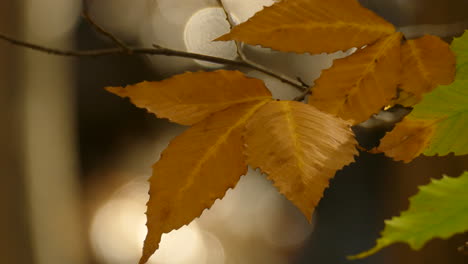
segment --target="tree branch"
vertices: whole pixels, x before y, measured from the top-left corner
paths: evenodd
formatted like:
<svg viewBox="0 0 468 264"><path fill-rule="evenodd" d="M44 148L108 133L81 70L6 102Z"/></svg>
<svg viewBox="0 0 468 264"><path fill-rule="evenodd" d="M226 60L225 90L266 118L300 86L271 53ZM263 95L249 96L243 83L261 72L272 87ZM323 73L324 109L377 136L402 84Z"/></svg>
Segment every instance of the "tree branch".
<svg viewBox="0 0 468 264"><path fill-rule="evenodd" d="M298 81L304 86L307 87L301 94L293 99L294 101L298 101L301 102L305 100L306 96L311 94L312 92L312 86L311 86L307 84L299 77L297 77Z"/></svg>
<svg viewBox="0 0 468 264"><path fill-rule="evenodd" d="M223 58L176 50L162 47L157 45L153 48L148 48L132 47L126 46L125 51L120 47L114 48L78 51L70 50L65 50L47 47L19 40L0 33L0 40L3 40L17 46L28 48L37 51L54 55L72 57L99 57L117 55L131 55L135 54L146 55L153 55L170 56L195 59L220 64L247 68L261 72L291 85L302 90L303 87L290 79L281 75L272 72L262 67L244 61L232 60Z"/></svg>
<svg viewBox="0 0 468 264"><path fill-rule="evenodd" d="M155 45L151 48L131 47L126 44L114 35L97 24L89 15L87 3L85 0L84 5L83 17L96 31L109 39L115 44L115 48L75 51L77 50L67 50L52 48L24 41L13 38L0 32L0 39L14 45L54 55L72 57L99 57L117 55L131 55L135 54L148 55L153 55L170 56L194 59L220 64L247 68L258 71L277 79L294 87L301 91L308 90L308 86L301 82L270 70L263 66L250 61L243 54L240 45L236 41L237 50L241 60L232 60L223 58L171 49ZM232 28L233 24L228 13L221 0L217 0L225 12L228 21Z"/></svg>
<svg viewBox="0 0 468 264"><path fill-rule="evenodd" d="M306 96L309 94L311 94L311 89L309 86L307 89L303 91L304 92L295 98L293 99L296 101L301 101L305 100Z"/></svg>
<svg viewBox="0 0 468 264"><path fill-rule="evenodd" d="M109 32L107 31L96 23L89 15L87 5L84 5L84 10L82 14L82 16L91 26L93 28L99 33L111 40L111 41L123 50L127 52L130 52L131 50L125 43Z"/></svg>
<svg viewBox="0 0 468 264"><path fill-rule="evenodd" d="M246 59L241 50L240 46L236 43L241 61L228 59L195 53L188 52L166 48L158 45L153 45L153 48L130 47L111 33L107 31L96 23L89 15L87 6L85 1L83 16L86 21L99 33L108 38L116 45L116 48L89 50L78 51L74 50L67 50L52 48L24 41L13 38L0 32L0 39L14 45L54 55L72 57L99 57L117 55L131 55L135 54L148 55L153 55L170 56L194 59L220 64L247 68L261 72L290 85L301 91L307 90L308 87L296 80L270 70L260 65ZM225 11L228 18L228 22L232 25L227 12L220 0L218 0Z"/></svg>

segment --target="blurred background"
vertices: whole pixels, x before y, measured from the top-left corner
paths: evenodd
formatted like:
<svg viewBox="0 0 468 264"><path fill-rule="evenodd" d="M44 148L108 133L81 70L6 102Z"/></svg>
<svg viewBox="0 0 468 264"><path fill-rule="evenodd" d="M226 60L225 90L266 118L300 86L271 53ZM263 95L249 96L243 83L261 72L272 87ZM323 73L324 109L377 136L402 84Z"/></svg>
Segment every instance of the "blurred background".
<svg viewBox="0 0 468 264"><path fill-rule="evenodd" d="M0 47L0 172L0 263L19 264L118 264L135 263L139 257L146 232L144 213L151 167L170 140L187 128L160 120L124 100L104 91L103 87L129 84L147 80L160 80L185 71L218 69L221 65L173 57L119 56L96 58L62 58L16 47L1 42ZM408 208L408 197L417 193L417 187L445 174L456 177L468 168L468 157L421 157L409 164L394 162L380 155L361 153L356 162L338 172L317 209L311 224L257 172L251 170L226 196L189 225L163 236L160 249L150 260L150 264L210 264L369 263L456 264L467 263L468 258L458 253L456 248L468 240L467 234L458 235L448 240L435 239L417 253L402 244L394 245L364 260L346 261L346 256L370 248L384 226L383 221ZM224 14L215 0L89 0L90 15L102 26L131 45L148 47L155 44L176 49L236 59L235 43L210 43L212 39L230 30ZM111 47L112 43L95 32L80 17L83 4L80 0L2 0L0 4L0 31L11 36L47 46L66 49L95 49ZM449 41L468 28L468 1L462 0L362 0L362 4L394 23L409 39L428 33L438 35ZM322 69L330 67L334 58L345 56L352 51L316 55L280 53L257 47L243 46L245 54L255 62L310 83L319 76ZM223 0L235 23L243 22L265 6L273 4L274 0ZM360 139L367 145L375 144L375 139L382 135L394 116L384 114L356 129ZM241 69L247 74L264 80L277 99L292 99L298 92L285 84L257 72Z"/></svg>

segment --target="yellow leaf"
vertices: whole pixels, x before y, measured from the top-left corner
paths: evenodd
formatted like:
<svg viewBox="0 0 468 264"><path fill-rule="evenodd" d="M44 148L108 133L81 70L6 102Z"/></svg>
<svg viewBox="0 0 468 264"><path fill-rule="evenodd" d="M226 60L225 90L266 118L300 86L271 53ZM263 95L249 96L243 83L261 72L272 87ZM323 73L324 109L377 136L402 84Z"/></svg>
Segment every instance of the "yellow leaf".
<svg viewBox="0 0 468 264"><path fill-rule="evenodd" d="M281 51L302 53L307 52L311 53L334 52L340 50L346 50L353 47L361 47L374 42L380 38L395 32L395 27L371 11L363 7L355 0L284 0L259 12L247 21L233 28L231 32L217 39L222 41L235 40L254 45L260 45Z"/></svg>
<svg viewBox="0 0 468 264"><path fill-rule="evenodd" d="M456 62L455 57L448 44L436 36L427 35L421 38L413 40L409 40L401 47L402 73L400 88L404 91L404 96L395 102L407 106L411 106L421 101L423 94L431 91L439 85L447 85L453 82L455 75Z"/></svg>
<svg viewBox="0 0 468 264"><path fill-rule="evenodd" d="M400 46L402 33L396 33L380 40L376 43L363 49L360 49L350 56L335 61L332 67L322 72L322 74L316 82L309 99L309 103L321 110L332 114L347 120L352 120L354 125L360 123L368 119L372 114L376 113L390 102L395 95L400 75Z"/></svg>
<svg viewBox="0 0 468 264"><path fill-rule="evenodd" d="M274 101L263 106L247 123L245 136L247 163L256 168L260 168L274 183L277 188L302 211L310 222L312 213L322 196L324 190L328 185L329 179L333 177L336 171L353 161L357 152L355 147L356 143L349 123L322 112L313 107L303 103L288 101Z"/></svg>
<svg viewBox="0 0 468 264"><path fill-rule="evenodd" d="M411 161L422 153L428 145L434 132L433 124L429 121L411 119L407 117L402 122L398 123L392 131L386 134L386 135L381 141L379 146L371 151L373 153L379 153L383 152L386 156L391 157L395 160L407 163Z"/></svg>
<svg viewBox="0 0 468 264"><path fill-rule="evenodd" d="M159 82L144 82L134 85L130 85L125 88L119 87L106 87L107 90L121 97L129 97L134 104L141 108L145 108L150 112L155 114L160 118L167 118L173 122L185 125L192 125L202 120L211 114L239 103L249 102L271 98L271 94L262 81L257 79L247 77L238 71L234 71L218 70L213 72L187 72Z"/></svg>
<svg viewBox="0 0 468 264"><path fill-rule="evenodd" d="M180 136L176 137L162 154L160 159L153 167L153 174L150 180L150 199L148 203L147 218L148 233L144 244L143 255L139 263L145 263L158 247L162 234L179 228L187 224L200 215L204 209L210 208L216 199L222 198L227 190L235 186L241 176L247 172L247 165L243 154L242 131L244 130L246 121L267 101L258 101L236 105L215 114L190 128Z"/></svg>

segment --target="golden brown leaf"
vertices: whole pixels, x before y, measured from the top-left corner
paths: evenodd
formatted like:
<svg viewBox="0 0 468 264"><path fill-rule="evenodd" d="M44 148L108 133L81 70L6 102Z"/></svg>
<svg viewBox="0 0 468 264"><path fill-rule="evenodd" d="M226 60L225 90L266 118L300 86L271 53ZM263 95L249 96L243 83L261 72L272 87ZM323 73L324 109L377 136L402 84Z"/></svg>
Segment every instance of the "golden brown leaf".
<svg viewBox="0 0 468 264"><path fill-rule="evenodd" d="M227 190L235 186L241 175L246 173L247 167L243 153L242 133L246 122L266 101L259 101L236 105L215 114L195 125L173 140L162 154L160 159L153 167L153 174L150 180L150 199L148 203L147 218L148 233L145 241L142 258L139 263L145 263L158 247L162 235L189 223L201 214L204 209L210 208L216 199L222 198Z"/></svg>
<svg viewBox="0 0 468 264"><path fill-rule="evenodd" d="M400 74L400 46L402 33L395 33L383 39L372 45L357 51L350 56L336 60L331 68L324 70L313 88L313 92L309 99L309 104L316 106L320 110L327 112L347 120L352 120L354 125L366 120L373 114L377 112L391 101L391 99L395 96Z"/></svg>
<svg viewBox="0 0 468 264"><path fill-rule="evenodd" d="M380 38L395 32L395 27L371 11L363 7L355 0L284 0L259 12L246 22L234 27L231 32L217 39L222 41L235 40L254 45L260 45L281 51L302 53L307 52L311 53L334 52L340 50L346 50L353 47L360 47L374 42Z"/></svg>
<svg viewBox="0 0 468 264"><path fill-rule="evenodd" d="M421 38L413 40L409 40L401 47L402 73L400 87L403 91L404 96L395 102L407 106L412 106L421 100L423 94L432 90L439 85L447 85L453 82L455 75L455 57L448 44L438 37L427 35Z"/></svg>
<svg viewBox="0 0 468 264"><path fill-rule="evenodd" d="M386 156L391 157L395 160L407 163L411 161L422 153L428 145L434 133L434 128L430 120L420 120L412 119L407 117L402 122L398 123L392 131L386 134L384 138L381 141L379 146L371 151L373 153L379 153L383 152Z"/></svg>
<svg viewBox="0 0 468 264"><path fill-rule="evenodd" d="M245 136L247 163L256 168L260 168L274 183L277 188L302 211L310 222L313 211L323 194L324 189L328 186L329 179L333 177L336 171L353 161L357 152L355 147L356 142L350 129L350 124L340 119L324 113L309 105L297 102L287 101L274 101L263 106L247 123Z"/></svg>
<svg viewBox="0 0 468 264"><path fill-rule="evenodd" d="M271 98L271 94L262 81L257 79L247 77L238 71L234 71L218 70L213 72L187 72L159 82L144 82L134 85L130 85L125 88L119 87L106 87L108 91L122 97L129 97L134 104L141 108L145 108L150 112L155 114L161 118L167 118L173 122L185 125L192 125L202 120L211 114L229 107L233 105L245 102L249 102Z"/></svg>

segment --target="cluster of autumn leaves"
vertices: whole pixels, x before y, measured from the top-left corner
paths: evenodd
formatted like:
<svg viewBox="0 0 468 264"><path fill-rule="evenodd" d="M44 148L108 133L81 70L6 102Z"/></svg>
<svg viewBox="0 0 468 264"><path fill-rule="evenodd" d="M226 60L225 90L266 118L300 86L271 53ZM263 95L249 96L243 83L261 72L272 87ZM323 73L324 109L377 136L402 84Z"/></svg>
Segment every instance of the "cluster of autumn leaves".
<svg viewBox="0 0 468 264"><path fill-rule="evenodd" d="M350 127L364 121L385 107L397 104L412 106L422 100L423 94L431 91L439 85L452 83L455 75L455 57L448 44L434 36L426 36L419 39L403 41L403 36L394 26L362 6L355 0L284 0L261 11L246 22L236 27L217 40L234 40L287 52L308 53L332 52L358 47L352 55L335 61L332 67L324 71L313 87L307 103L274 100L262 81L247 77L237 71L220 70L212 72L185 73L159 82L145 82L125 87L108 87L108 91L123 97L129 97L135 105L170 121L191 127L172 141L153 167L153 175L150 180L150 197L147 214L148 233L140 263L145 263L158 247L162 235L189 223L233 187L247 170L247 165L260 169L286 197L310 219L329 181L339 169L354 161L357 143ZM375 152L382 151L395 158L408 161L419 155L431 141L434 122L443 122L442 118L435 120L406 120L384 139ZM405 143L404 150L398 147Z"/></svg>
<svg viewBox="0 0 468 264"><path fill-rule="evenodd" d="M320 199L329 179L334 176L335 172L354 160L356 142L348 122L318 110L312 106L294 101L276 101L271 98L271 94L262 81L244 76L241 72L220 70L212 72L187 73L159 82L145 82L123 88L115 87L106 89L122 97L130 97L134 104L147 109L158 116L191 127L172 141L162 154L160 159L153 167L153 175L150 180L150 199L148 203L148 234L145 242L143 263L157 248L162 234L181 227L200 215L204 209L210 208L216 199L222 198L227 190L234 187L239 180L247 171L247 165L261 169L274 183L278 190L294 203L310 219L314 208Z"/></svg>

